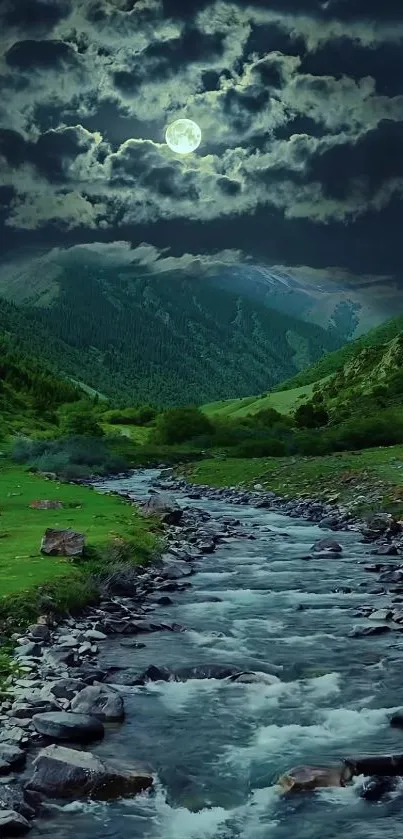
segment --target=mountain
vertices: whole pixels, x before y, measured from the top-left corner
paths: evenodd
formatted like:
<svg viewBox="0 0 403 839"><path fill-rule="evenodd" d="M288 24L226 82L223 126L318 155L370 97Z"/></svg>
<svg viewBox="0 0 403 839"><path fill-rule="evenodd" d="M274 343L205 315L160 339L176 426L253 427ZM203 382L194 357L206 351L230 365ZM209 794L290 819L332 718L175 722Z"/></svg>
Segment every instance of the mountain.
<svg viewBox="0 0 403 839"><path fill-rule="evenodd" d="M273 309L325 327L336 335L341 343L357 337L394 315L401 299L400 309L403 313L403 300L392 277L366 276L358 278L336 269L329 269L322 271L304 267L288 268L281 266L268 267L245 263L210 272L209 281L212 285L238 293Z"/></svg>
<svg viewBox="0 0 403 839"><path fill-rule="evenodd" d="M14 319L19 317L18 336L25 348L35 350L55 368L123 404L149 402L158 405L197 403L237 395L242 396L273 387L280 381L295 374L340 345L341 339L336 333L272 308L233 290L225 289L183 270L152 273L142 267L130 265L110 266L107 261L94 263L83 251L76 260L53 262L45 259L29 264L22 262L0 279L0 293L14 302ZM4 306L0 310L0 328L5 329ZM6 319L12 319L9 308Z"/></svg>
<svg viewBox="0 0 403 839"><path fill-rule="evenodd" d="M57 425L55 411L63 404L83 399L83 392L67 380L57 376L49 369L33 358L31 353L24 353L21 349L17 350L4 333L0 338L0 415L2 436L9 431L28 433L39 430L54 429Z"/></svg>
<svg viewBox="0 0 403 839"><path fill-rule="evenodd" d="M403 404L403 315L390 320L337 350L329 353L316 363L302 371L294 377L278 385L272 392L242 399L235 399L203 405L203 410L210 416L238 419L257 413L268 408L274 408L281 413L288 414L293 412L298 405L311 399L318 392L331 410L339 409L341 404L347 413L354 412L358 407L359 412L365 411L365 405L357 400L366 397L378 388L381 401L378 407L382 408L394 403Z"/></svg>

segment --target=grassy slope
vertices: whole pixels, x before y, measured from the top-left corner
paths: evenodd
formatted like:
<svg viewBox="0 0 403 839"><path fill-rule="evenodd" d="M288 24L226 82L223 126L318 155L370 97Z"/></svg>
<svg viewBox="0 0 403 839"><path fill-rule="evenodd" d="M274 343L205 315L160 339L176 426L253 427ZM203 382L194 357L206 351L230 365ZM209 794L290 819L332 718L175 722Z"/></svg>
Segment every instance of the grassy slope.
<svg viewBox="0 0 403 839"><path fill-rule="evenodd" d="M273 408L284 414L290 414L298 405L311 398L313 390L313 384L304 386L290 390L278 392L273 392L265 396L244 398L212 403L203 406L203 411L210 417L225 419L238 419L248 415L253 414L268 408Z"/></svg>
<svg viewBox="0 0 403 839"><path fill-rule="evenodd" d="M44 557L40 552L41 537L47 527L71 528L85 534L88 546L98 549L117 535L135 540L137 547L137 557L140 562L154 545L154 538L148 530L145 522L133 508L114 496L102 495L83 487L50 481L31 474L19 467L3 465L0 472L0 494L2 499L0 511L0 596L26 591L39 584L47 583L74 571L73 567L66 559L54 557ZM57 499L66 504L66 508L57 510L36 510L29 507L31 501L39 499Z"/></svg>
<svg viewBox="0 0 403 839"><path fill-rule="evenodd" d="M219 487L241 485L247 487L259 482L267 489L292 497L308 494L321 499L338 492L341 501L347 503L361 496L361 501L355 508L360 511L384 508L403 516L403 445L316 457L270 458L237 459L229 458L207 460L185 467L184 471L192 482Z"/></svg>
<svg viewBox="0 0 403 839"><path fill-rule="evenodd" d="M391 341L403 330L403 315L379 326L356 340L333 352L329 353L316 363L280 385L272 392L264 396L249 397L245 399L235 399L207 404L202 408L208 416L220 418L241 418L269 407L275 408L281 413L288 414L305 401L311 398L314 384L325 384L333 374L341 369L365 348L376 347Z"/></svg>

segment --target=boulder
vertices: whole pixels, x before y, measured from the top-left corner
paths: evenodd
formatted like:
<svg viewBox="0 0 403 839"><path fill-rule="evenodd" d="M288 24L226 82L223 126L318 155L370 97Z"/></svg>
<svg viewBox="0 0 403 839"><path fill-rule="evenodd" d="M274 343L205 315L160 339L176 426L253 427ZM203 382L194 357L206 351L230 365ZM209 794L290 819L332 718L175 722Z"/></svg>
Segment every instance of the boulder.
<svg viewBox="0 0 403 839"><path fill-rule="evenodd" d="M71 711L78 714L90 715L101 720L110 721L122 720L124 716L124 706L123 699L119 693L104 685L95 685L86 687L71 701Z"/></svg>
<svg viewBox="0 0 403 839"><path fill-rule="evenodd" d="M344 760L344 764L351 773L352 776L360 775L369 776L399 776L403 774L403 754L394 754L390 755L373 755L348 758Z"/></svg>
<svg viewBox="0 0 403 839"><path fill-rule="evenodd" d="M369 619L372 620L378 621L379 620L390 620L393 614L392 610L387 608L382 608L384 609L380 609L373 612L369 615Z"/></svg>
<svg viewBox="0 0 403 839"><path fill-rule="evenodd" d="M41 543L41 552L46 555L57 556L82 557L85 546L85 542L84 535L69 529L58 529L48 528L45 533Z"/></svg>
<svg viewBox="0 0 403 839"><path fill-rule="evenodd" d="M14 656L17 658L31 657L38 658L42 655L42 649L40 645L33 641L26 644L20 645L15 651Z"/></svg>
<svg viewBox="0 0 403 839"><path fill-rule="evenodd" d="M325 538L323 539L317 540L311 548L315 552L338 553L342 553L342 547L335 539L329 538Z"/></svg>
<svg viewBox="0 0 403 839"><path fill-rule="evenodd" d="M71 700L75 695L86 687L86 684L83 680L71 678L64 678L56 681L50 684L48 682L41 691L42 695L46 698L66 699Z"/></svg>
<svg viewBox="0 0 403 839"><path fill-rule="evenodd" d="M21 750L18 746L4 743L0 743L0 775L4 775L14 770L22 769L25 765L26 757L25 752Z"/></svg>
<svg viewBox="0 0 403 839"><path fill-rule="evenodd" d="M30 505L31 508L36 509L46 510L51 509L62 509L64 505L61 501L55 500L34 500Z"/></svg>
<svg viewBox="0 0 403 839"><path fill-rule="evenodd" d="M5 838L8 837L16 837L21 836L28 832L30 828L29 822L21 815L15 811L6 809L8 810L0 810L0 836Z"/></svg>
<svg viewBox="0 0 403 839"><path fill-rule="evenodd" d="M401 728L403 729L403 711L400 711L393 715L390 720L390 724L392 727Z"/></svg>
<svg viewBox="0 0 403 839"><path fill-rule="evenodd" d="M28 632L31 638L35 641L43 641L45 642L49 640L50 636L50 631L49 627L45 624L36 624L32 625L28 628Z"/></svg>
<svg viewBox="0 0 403 839"><path fill-rule="evenodd" d="M344 765L336 767L324 767L298 766L281 776L278 782L286 793L295 792L310 791L318 788L331 787L338 787L345 786L347 782L351 779L352 774L348 766Z"/></svg>
<svg viewBox="0 0 403 839"><path fill-rule="evenodd" d="M56 711L46 713L36 714L32 717L36 731L52 740L61 741L77 742L82 743L102 738L104 734L104 728L100 720L87 714L66 712L62 711Z"/></svg>
<svg viewBox="0 0 403 839"><path fill-rule="evenodd" d="M368 518L365 527L361 530L366 540L374 541L383 535L394 536L400 533L402 528L400 523L391 515L387 513L377 513Z"/></svg>
<svg viewBox="0 0 403 839"><path fill-rule="evenodd" d="M183 511L174 497L174 496L169 493L158 493L151 496L146 502L143 508L143 513L147 516L157 516L165 523L175 525L181 521L183 515Z"/></svg>
<svg viewBox="0 0 403 839"><path fill-rule="evenodd" d="M103 800L139 793L151 788L153 784L153 778L148 772L120 766L111 761L106 762L89 752L84 752L53 745L42 750L34 761L34 774L26 786L28 790L36 791L52 798L80 798L89 797L94 799Z"/></svg>
<svg viewBox="0 0 403 839"><path fill-rule="evenodd" d="M280 679L274 675L269 674L259 671L246 671L229 677L230 681L238 683L251 684L255 684L257 683L269 685L280 683Z"/></svg>
<svg viewBox="0 0 403 839"><path fill-rule="evenodd" d="M70 666L74 666L76 660L75 655L74 649L68 649L55 645L46 651L44 657L47 663L56 667L60 665Z"/></svg>
<svg viewBox="0 0 403 839"><path fill-rule="evenodd" d="M28 820L34 819L40 809L41 803L40 797L37 793L25 791L20 787L14 784L11 784L0 787L0 813L4 810L13 810Z"/></svg>

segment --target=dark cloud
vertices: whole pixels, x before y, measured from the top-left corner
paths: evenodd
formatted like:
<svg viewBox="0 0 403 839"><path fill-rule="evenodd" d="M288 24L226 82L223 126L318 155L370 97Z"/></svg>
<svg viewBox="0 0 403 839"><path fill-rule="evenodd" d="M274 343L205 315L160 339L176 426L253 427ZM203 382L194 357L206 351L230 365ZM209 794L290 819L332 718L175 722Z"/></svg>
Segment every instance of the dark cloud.
<svg viewBox="0 0 403 839"><path fill-rule="evenodd" d="M393 178L403 177L403 121L399 123L385 121L380 124L378 128L365 134L352 144L338 145L324 152L313 159L306 177L318 180L323 184L325 194L337 198L343 199L354 189L359 189L366 200L376 192L383 183Z"/></svg>
<svg viewBox="0 0 403 839"><path fill-rule="evenodd" d="M16 27L27 31L30 30L45 31L54 27L59 21L68 16L71 9L71 4L70 0L10 0L10 2L4 6L2 15L5 26Z"/></svg>
<svg viewBox="0 0 403 839"><path fill-rule="evenodd" d="M363 77L370 76L374 78L376 90L382 95L391 97L403 93L403 51L401 43L391 44L379 44L371 49L367 49L358 44L354 44L346 37L331 40L314 51L304 51L300 68L301 72L319 76L324 74L338 77L345 75L357 81Z"/></svg>
<svg viewBox="0 0 403 839"><path fill-rule="evenodd" d="M75 51L67 43L57 40L25 40L16 43L8 50L5 57L8 65L10 67L25 71L35 68L45 68L56 67L64 63L75 64L77 60Z"/></svg>
<svg viewBox="0 0 403 839"><path fill-rule="evenodd" d="M263 260L317 267L342 264L355 273L399 271L403 209L403 6L393 0L208 0L23 0L3 1L0 22L3 28L5 64L0 105L0 175L4 186L0 196L0 218L4 223L3 243L38 242L50 244L127 239L135 244L145 241L180 252L184 242L192 253L234 247ZM196 154L181 158L171 153L163 142L166 123L184 115L199 122L204 140Z"/></svg>

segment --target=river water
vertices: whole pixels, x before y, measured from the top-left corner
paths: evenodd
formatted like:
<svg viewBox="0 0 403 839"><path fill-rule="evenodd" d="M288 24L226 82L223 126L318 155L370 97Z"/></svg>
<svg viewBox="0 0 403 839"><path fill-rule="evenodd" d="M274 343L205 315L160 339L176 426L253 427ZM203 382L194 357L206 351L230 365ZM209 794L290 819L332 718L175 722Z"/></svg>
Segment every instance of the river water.
<svg viewBox="0 0 403 839"><path fill-rule="evenodd" d="M271 686L228 683L216 680L191 680L184 683L156 683L142 688L125 688L126 722L109 730L103 742L93 749L98 755L149 766L158 777L155 793L109 804L74 803L52 809L50 817L38 823L30 835L82 839L269 839L331 839L349 834L350 839L401 839L402 798L399 790L382 803L369 803L358 796L359 779L351 788L321 790L314 794L284 799L274 784L283 771L301 763L330 764L345 756L380 751L403 751L403 733L389 726L391 712L403 706L402 635L396 634L356 639L346 637L354 625L365 625L365 619L353 617L354 608L364 604L386 605L385 595L369 595L366 590L374 581L360 563L368 549L355 533L336 533L344 554L333 558L304 560L313 542L327 533L307 522L265 510L214 501L192 501L177 494L180 501L205 509L215 517L236 516L257 539L236 538L218 546L215 554L197 560L190 590L172 595L175 604L155 612L162 619L184 624L186 633L157 633L145 636L145 649L129 649L116 640L105 641L101 665L129 666L140 671L152 664L173 667L206 663L220 663L269 672L277 665L282 682ZM151 469L128 480L108 482L109 488L130 490L142 499L156 473ZM208 602L212 594L220 598L220 602ZM336 592L344 587L351 593Z"/></svg>

